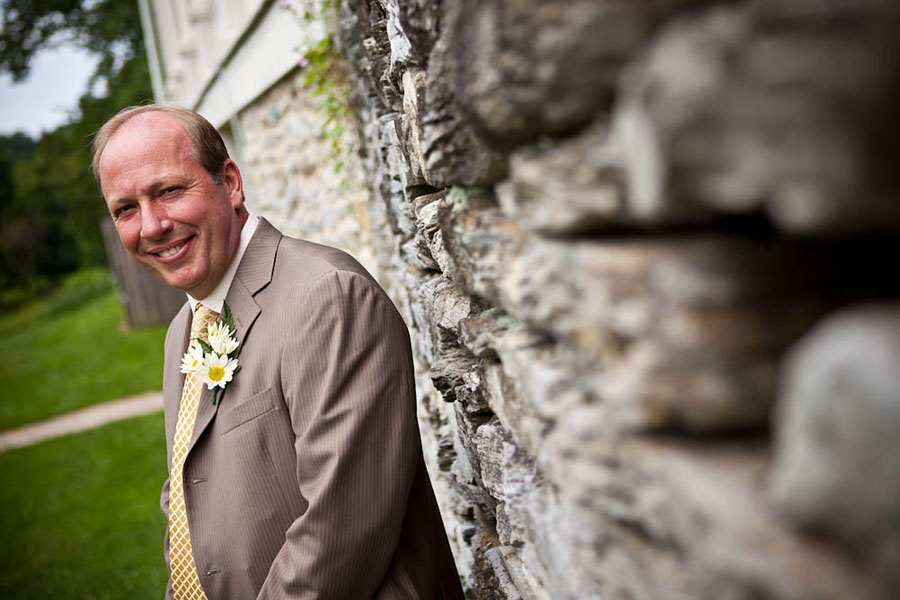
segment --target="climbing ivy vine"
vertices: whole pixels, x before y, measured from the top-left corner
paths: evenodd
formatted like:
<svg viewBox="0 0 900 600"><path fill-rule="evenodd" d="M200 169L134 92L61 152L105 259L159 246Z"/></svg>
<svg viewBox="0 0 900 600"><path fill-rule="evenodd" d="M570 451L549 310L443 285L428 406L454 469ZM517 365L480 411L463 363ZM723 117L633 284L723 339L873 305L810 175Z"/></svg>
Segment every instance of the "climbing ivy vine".
<svg viewBox="0 0 900 600"><path fill-rule="evenodd" d="M310 89L314 99L314 108L323 118L324 135L330 143L331 149L329 158L335 163L335 172L339 174L345 169L347 159L354 150L354 145L346 140L344 135L346 120L351 109L349 101L349 91L341 71L341 57L335 46L334 32L328 30L323 38L297 50L300 55L298 64L304 71L304 85ZM282 0L280 4L281 8L290 12L305 25L311 25L316 21L335 22L341 5L341 0Z"/></svg>

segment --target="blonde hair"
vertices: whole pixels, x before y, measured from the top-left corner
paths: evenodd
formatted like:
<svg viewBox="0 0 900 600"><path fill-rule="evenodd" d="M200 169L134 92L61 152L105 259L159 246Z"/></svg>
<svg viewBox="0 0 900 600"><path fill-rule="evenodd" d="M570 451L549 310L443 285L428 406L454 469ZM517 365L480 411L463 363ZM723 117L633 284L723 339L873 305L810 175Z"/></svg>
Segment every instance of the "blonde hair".
<svg viewBox="0 0 900 600"><path fill-rule="evenodd" d="M98 185L100 187L99 164L103 151L111 138L121 126L137 115L150 112L162 112L170 115L182 125L192 144L194 157L198 162L210 175L215 183L222 183L224 163L229 156L222 137L211 123L197 113L186 108L153 104L126 107L104 123L92 138L92 170Z"/></svg>

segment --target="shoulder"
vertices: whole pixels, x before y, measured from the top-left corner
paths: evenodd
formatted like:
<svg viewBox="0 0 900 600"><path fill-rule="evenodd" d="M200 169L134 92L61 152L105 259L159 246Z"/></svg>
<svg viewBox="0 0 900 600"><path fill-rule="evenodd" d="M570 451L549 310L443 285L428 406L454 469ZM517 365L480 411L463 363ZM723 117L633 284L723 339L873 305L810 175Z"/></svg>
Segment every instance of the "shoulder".
<svg viewBox="0 0 900 600"><path fill-rule="evenodd" d="M355 258L342 250L308 241L285 236L281 240L276 260L274 277L282 276L300 282L311 284L326 275L343 273L347 275L356 275L364 278L377 286L375 279Z"/></svg>
<svg viewBox="0 0 900 600"><path fill-rule="evenodd" d="M244 283L251 293L255 293L262 285L268 290L287 287L298 290L304 290L321 277L330 273L343 272L356 274L370 281L377 286L375 280L358 261L347 253L339 249L285 235L263 218L260 218L256 230L237 271L236 278Z"/></svg>
<svg viewBox="0 0 900 600"><path fill-rule="evenodd" d="M285 236L281 239L274 266L272 284L260 293L273 303L280 305L279 309L292 312L305 319L312 317L309 311L315 311L320 318L326 313L346 315L350 312L364 311L376 307L399 316L392 301L375 279L354 257L339 249Z"/></svg>

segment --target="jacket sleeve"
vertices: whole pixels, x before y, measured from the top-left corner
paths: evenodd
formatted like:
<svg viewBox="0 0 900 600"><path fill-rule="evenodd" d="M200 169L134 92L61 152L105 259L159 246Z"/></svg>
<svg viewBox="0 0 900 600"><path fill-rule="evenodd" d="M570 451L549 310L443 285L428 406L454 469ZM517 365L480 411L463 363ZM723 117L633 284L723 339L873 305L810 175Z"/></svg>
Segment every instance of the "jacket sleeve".
<svg viewBox="0 0 900 600"><path fill-rule="evenodd" d="M306 511L292 523L259 593L259 599L302 598L370 598L376 592L395 553L420 450L416 417L414 377L408 330L391 302L378 286L360 274L338 271L321 276L296 304L293 316L284 316L288 341L282 353L281 374L284 395L296 437L298 488L308 504Z"/></svg>

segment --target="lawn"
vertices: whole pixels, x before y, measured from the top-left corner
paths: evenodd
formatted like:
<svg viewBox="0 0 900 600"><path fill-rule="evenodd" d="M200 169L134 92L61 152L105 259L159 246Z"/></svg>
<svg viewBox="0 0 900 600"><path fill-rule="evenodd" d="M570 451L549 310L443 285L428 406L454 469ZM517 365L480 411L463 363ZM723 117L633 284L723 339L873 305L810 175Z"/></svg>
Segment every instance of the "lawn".
<svg viewBox="0 0 900 600"><path fill-rule="evenodd" d="M62 413L112 399L161 388L165 326L124 332L119 328L123 315L120 303L109 285L107 272L80 273L48 298L0 318L0 430L40 420Z"/></svg>
<svg viewBox="0 0 900 600"><path fill-rule="evenodd" d="M0 454L0 531L4 540L0 547L0 598L109 599L163 598L167 571L161 555L166 522L158 506L159 491L166 474L163 417L160 413L107 425L78 435L60 438Z"/></svg>

